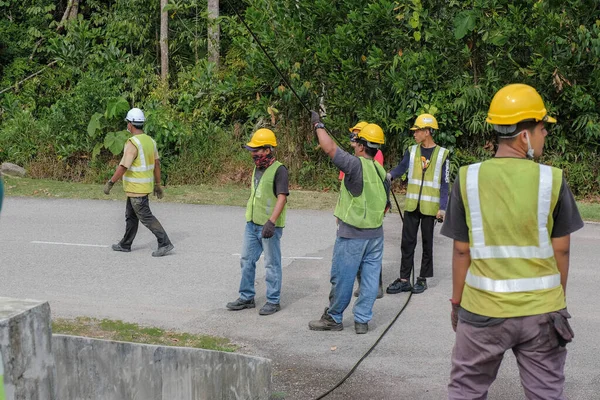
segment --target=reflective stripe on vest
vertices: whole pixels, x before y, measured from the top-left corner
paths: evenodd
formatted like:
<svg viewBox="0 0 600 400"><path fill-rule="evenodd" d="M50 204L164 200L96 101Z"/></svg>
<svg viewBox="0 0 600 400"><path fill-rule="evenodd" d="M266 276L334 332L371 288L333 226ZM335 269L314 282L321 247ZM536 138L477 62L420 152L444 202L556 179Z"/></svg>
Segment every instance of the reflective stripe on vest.
<svg viewBox="0 0 600 400"><path fill-rule="evenodd" d="M499 280L495 280L485 277L474 275L468 270L466 278L466 283L474 288L498 293L507 293L520 292L549 289L555 288L561 284L560 278L560 274L550 275L542 277L530 278Z"/></svg>
<svg viewBox="0 0 600 400"><path fill-rule="evenodd" d="M538 191L538 213L537 220L538 222L539 246L486 246L484 232L479 195L479 171L481 163L469 165L467 172L467 195L471 220L472 244L470 251L472 259L503 258L536 258L545 259L553 256L554 252L549 240L549 236L547 228L547 222L550 210L550 201L552 193L552 171L551 167L540 164L540 175Z"/></svg>

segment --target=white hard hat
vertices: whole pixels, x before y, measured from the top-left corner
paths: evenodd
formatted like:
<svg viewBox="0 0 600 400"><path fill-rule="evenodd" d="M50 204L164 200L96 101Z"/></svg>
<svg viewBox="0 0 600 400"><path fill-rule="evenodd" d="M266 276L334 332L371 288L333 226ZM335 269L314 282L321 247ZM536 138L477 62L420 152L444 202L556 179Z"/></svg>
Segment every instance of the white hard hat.
<svg viewBox="0 0 600 400"><path fill-rule="evenodd" d="M131 108L133 109L129 110L125 119L126 122L130 122L135 125L141 125L145 122L145 118L144 114L142 110L138 108Z"/></svg>

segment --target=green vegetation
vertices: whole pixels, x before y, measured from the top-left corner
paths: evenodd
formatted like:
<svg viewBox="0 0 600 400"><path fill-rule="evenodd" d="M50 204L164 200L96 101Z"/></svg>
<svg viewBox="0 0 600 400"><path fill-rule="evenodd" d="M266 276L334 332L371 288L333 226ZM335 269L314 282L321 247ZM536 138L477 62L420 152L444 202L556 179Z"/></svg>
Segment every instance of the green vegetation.
<svg viewBox="0 0 600 400"><path fill-rule="evenodd" d="M236 346L227 339L205 335L196 335L171 331L167 331L153 327L143 327L133 323L128 323L118 320L117 321L105 319L101 320L87 317L79 317L74 319L54 319L52 322L52 332L56 334L62 334L95 338L108 340L132 342L155 345L188 347L222 351L231 352L236 351Z"/></svg>
<svg viewBox="0 0 600 400"><path fill-rule="evenodd" d="M207 61L206 1L192 0L169 2L169 81L160 81L159 24L159 1L123 0L116 2L80 0L74 17L63 21L67 0L0 0L0 90L13 87L0 95L0 161L13 161L27 168L32 177L95 183L105 182L118 162L118 152L125 137L123 118L125 109L135 105L147 111L146 131L155 138L161 151L165 182L170 185L246 183L251 160L240 146L258 126L272 127L278 135L278 158L290 168L291 184L303 189L336 189L336 170L318 147L308 125L308 116L225 1L221 1L219 24L221 29L220 66ZM407 130L417 113L433 112L442 126L435 140L453 150L452 173L461 165L491 156L494 137L484 118L493 93L509 82L529 83L540 91L551 114L560 121L549 134L544 162L563 168L577 197L600 192L600 165L597 161L600 141L600 7L597 1L509 0L442 1L420 0L305 0L231 0L308 107L317 108L321 101L327 111L326 125L346 145L347 128L361 118L381 124L388 140L384 149L387 165L395 164L412 140ZM22 83L18 82L42 69L40 74Z"/></svg>

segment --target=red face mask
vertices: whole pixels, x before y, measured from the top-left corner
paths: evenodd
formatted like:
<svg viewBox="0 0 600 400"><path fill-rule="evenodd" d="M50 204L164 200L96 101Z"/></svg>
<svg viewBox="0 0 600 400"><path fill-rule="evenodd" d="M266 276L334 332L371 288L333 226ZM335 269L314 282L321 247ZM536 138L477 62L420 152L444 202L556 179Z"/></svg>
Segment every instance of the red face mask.
<svg viewBox="0 0 600 400"><path fill-rule="evenodd" d="M252 156L252 157L257 168L264 169L268 168L275 160L275 159L272 153L268 153L268 154L259 155L257 154Z"/></svg>

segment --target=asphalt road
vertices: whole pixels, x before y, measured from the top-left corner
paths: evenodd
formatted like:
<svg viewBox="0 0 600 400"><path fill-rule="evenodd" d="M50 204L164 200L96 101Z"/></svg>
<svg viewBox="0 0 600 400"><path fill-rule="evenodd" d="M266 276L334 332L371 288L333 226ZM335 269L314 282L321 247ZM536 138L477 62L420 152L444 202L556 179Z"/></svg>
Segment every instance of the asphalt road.
<svg viewBox="0 0 600 400"><path fill-rule="evenodd" d="M122 320L190 332L226 336L241 346L241 352L269 358L274 361L273 392L287 399L313 399L339 381L387 327L407 298L407 294L388 295L376 302L369 334L355 335L350 305L345 315L344 330L338 333L308 331L308 321L319 318L328 301L330 264L335 235L335 222L331 212L290 209L282 240L283 270L282 310L271 316L258 316L258 309L233 312L225 310L225 304L236 298L240 275L239 262L244 224L244 209L236 207L204 206L152 202L151 207L176 246L172 254L162 258L150 257L157 243L149 231L141 226L131 253L114 253L109 246L120 239L124 230L124 203L120 201L96 201L20 198L6 198L0 221L0 296L48 300L55 317L87 316ZM376 348L346 383L326 399L445 399L454 336L449 320L451 285L451 241L441 236L437 226L435 237L435 278L428 280L429 290L413 297L408 307ZM576 340L568 348L566 393L569 399L598 399L600 391L600 324L598 278L600 225L589 224L573 235L568 300ZM401 221L396 214L385 219L384 286L395 279L399 272ZM524 398L514 357L507 353L498 377L490 391L489 399L511 400ZM257 268L257 308L265 302L264 267ZM416 262L420 265L420 251L418 247Z"/></svg>

